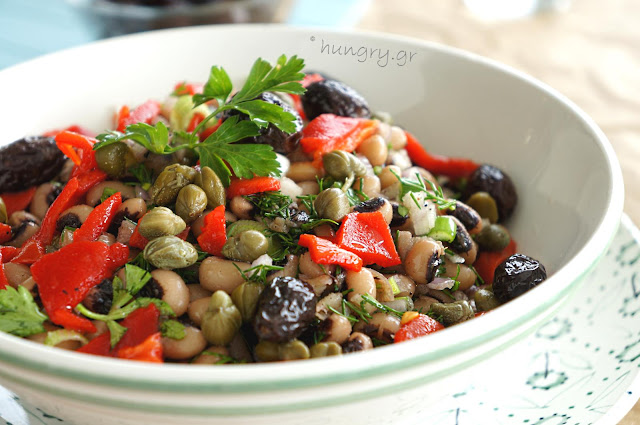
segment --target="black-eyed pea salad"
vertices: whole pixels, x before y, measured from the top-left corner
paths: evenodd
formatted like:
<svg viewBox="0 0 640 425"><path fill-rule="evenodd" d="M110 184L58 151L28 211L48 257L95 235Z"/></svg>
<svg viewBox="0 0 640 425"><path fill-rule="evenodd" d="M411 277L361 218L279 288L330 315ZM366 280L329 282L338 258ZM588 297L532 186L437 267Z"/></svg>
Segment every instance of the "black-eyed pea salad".
<svg viewBox="0 0 640 425"><path fill-rule="evenodd" d="M344 355L428 335L491 311L539 284L547 277L544 265L518 252L506 225L518 202L515 188L507 173L493 166L429 153L411 133L391 122L388 114L373 112L365 98L344 83L317 73L303 73L303 59L281 56L274 65L258 58L244 85L235 91L224 69L214 65L205 84L179 83L166 99L118 109L112 129L97 135L77 125L21 139L0 148L0 330L50 346L95 355L150 362L172 362L209 366L238 363L284 361Z"/></svg>

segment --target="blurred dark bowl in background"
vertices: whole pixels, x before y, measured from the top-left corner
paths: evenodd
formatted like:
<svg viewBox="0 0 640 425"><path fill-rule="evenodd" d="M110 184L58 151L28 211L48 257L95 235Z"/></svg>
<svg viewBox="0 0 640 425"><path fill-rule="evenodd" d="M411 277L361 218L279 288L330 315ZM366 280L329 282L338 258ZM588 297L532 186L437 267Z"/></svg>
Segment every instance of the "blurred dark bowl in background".
<svg viewBox="0 0 640 425"><path fill-rule="evenodd" d="M228 23L272 22L282 0L218 0L203 2L172 1L163 6L152 6L113 1L105 0L66 0L69 4L73 6L96 32L97 37L109 37L150 30L186 26Z"/></svg>

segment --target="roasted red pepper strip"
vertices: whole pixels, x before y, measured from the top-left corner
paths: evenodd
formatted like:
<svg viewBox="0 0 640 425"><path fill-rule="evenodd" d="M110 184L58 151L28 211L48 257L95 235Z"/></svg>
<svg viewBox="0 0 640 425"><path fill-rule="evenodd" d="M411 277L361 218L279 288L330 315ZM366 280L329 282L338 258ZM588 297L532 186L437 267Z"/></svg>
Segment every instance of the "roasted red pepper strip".
<svg viewBox="0 0 640 425"><path fill-rule="evenodd" d="M312 259L315 263L322 264L335 264L340 266L345 269L355 271L361 271L363 264L363 260L356 254L340 248L335 244L329 241L310 234L302 234L299 239L299 245L308 248Z"/></svg>
<svg viewBox="0 0 640 425"><path fill-rule="evenodd" d="M445 328L443 325L434 319L424 314L419 314L417 317L401 325L400 329L395 333L394 342L396 343L412 339L433 333Z"/></svg>
<svg viewBox="0 0 640 425"><path fill-rule="evenodd" d="M221 256L222 248L226 242L226 229L225 206L223 205L217 207L211 212L204 217L204 225L202 229L202 234L197 239L201 249L212 255Z"/></svg>
<svg viewBox="0 0 640 425"><path fill-rule="evenodd" d="M148 337L141 343L135 346L121 349L115 354L119 358L131 360L158 363L163 363L163 351L160 332L156 332L156 333Z"/></svg>
<svg viewBox="0 0 640 425"><path fill-rule="evenodd" d="M4 262L2 256L3 258L1 251L0 254L0 290L5 289L9 284L5 274L4 266L5 260Z"/></svg>
<svg viewBox="0 0 640 425"><path fill-rule="evenodd" d="M188 95L192 95L202 93L204 85L200 83L188 83L184 81L183 82L177 83L174 88L174 95L179 96Z"/></svg>
<svg viewBox="0 0 640 425"><path fill-rule="evenodd" d="M73 242L84 241L94 241L108 229L111 222L115 216L118 209L122 203L121 193L117 192L93 209L84 222L81 227L74 232L73 237Z"/></svg>
<svg viewBox="0 0 640 425"><path fill-rule="evenodd" d="M445 175L453 178L468 177L480 166L470 159L460 158L453 158L429 153L426 150L415 137L408 132L405 132L407 139L406 149L409 156L414 163L419 166L424 168L434 174L439 175Z"/></svg>
<svg viewBox="0 0 640 425"><path fill-rule="evenodd" d="M133 232L129 241L129 246L143 250L148 243L150 241L144 237L140 234L138 230L138 226L137 225Z"/></svg>
<svg viewBox="0 0 640 425"><path fill-rule="evenodd" d="M83 346L75 351L94 355L104 356L108 356L107 357L111 355L110 337L110 333L111 332L107 331L94 338L87 344Z"/></svg>
<svg viewBox="0 0 640 425"><path fill-rule="evenodd" d="M279 190L281 186L280 180L273 177L256 176L256 177L249 179L239 179L233 178L227 190L227 198L232 199L232 197L249 195L262 192L273 191Z"/></svg>
<svg viewBox="0 0 640 425"><path fill-rule="evenodd" d="M365 265L372 264L376 264L382 267L389 267L400 264L401 260L398 254L393 240L391 234L389 226L380 212L377 211L372 213L353 213L347 214L343 220L336 237L336 244L341 248L356 254L362 259Z"/></svg>
<svg viewBox="0 0 640 425"><path fill-rule="evenodd" d="M122 108L118 118L117 131L124 132L128 125L134 124L142 122L150 124L153 119L159 115L161 108L161 106L159 102L152 100L148 100L148 101L140 105L134 111L125 110Z"/></svg>
<svg viewBox="0 0 640 425"><path fill-rule="evenodd" d="M65 186L60 194L48 209L41 223L40 230L30 239L24 244L20 252L11 262L22 264L32 264L43 256L45 251L45 247L51 243L56 232L57 220L62 212L74 205L77 200L78 178L72 178Z"/></svg>
<svg viewBox="0 0 640 425"><path fill-rule="evenodd" d="M193 132L194 129L206 118L203 114L199 113L195 113L190 121L186 131L189 132Z"/></svg>
<svg viewBox="0 0 640 425"><path fill-rule="evenodd" d="M148 306L135 310L119 323L124 327L128 329L127 330L112 351L115 353L124 348L131 347L141 344L147 338L155 333L159 331L159 317L160 313L157 307L153 304L149 304Z"/></svg>
<svg viewBox="0 0 640 425"><path fill-rule="evenodd" d="M344 117L331 114L322 114L310 122L302 131L302 136L300 143L305 153L314 157L313 163L318 168L322 168L322 156L326 153L336 150L343 150L349 152L355 151L359 144L372 135L377 130L377 122L372 120Z"/></svg>
<svg viewBox="0 0 640 425"><path fill-rule="evenodd" d="M93 146L97 141L94 139L81 134L68 131L62 131L55 136L56 144L61 151L74 162L75 166L71 176L74 177L97 168L97 163L95 157L95 153L93 150Z"/></svg>
<svg viewBox="0 0 640 425"><path fill-rule="evenodd" d="M95 332L95 326L88 320L72 313L72 309L85 298L89 291L103 280L112 276L117 268L123 266L128 258L128 247L118 243L109 246L101 242L80 241L72 243L63 247L59 250L45 255L31 266L32 276L38 285L40 296L44 307L52 322L70 329L87 332Z"/></svg>
<svg viewBox="0 0 640 425"><path fill-rule="evenodd" d="M4 263L10 262L19 252L19 249L11 246L4 246L0 247L0 254L2 259L1 262Z"/></svg>
<svg viewBox="0 0 640 425"><path fill-rule="evenodd" d="M101 182L107 179L108 175L100 169L94 169L77 176L78 182L77 198L78 198L85 194L92 188Z"/></svg>
<svg viewBox="0 0 640 425"><path fill-rule="evenodd" d="M0 244L3 244L11 240L12 236L11 226L8 225L3 223L0 223Z"/></svg>
<svg viewBox="0 0 640 425"><path fill-rule="evenodd" d="M43 136L54 137L63 131L67 131L77 133L89 137L93 137L96 135L89 130L77 125L72 125L64 129L60 129L52 130L43 133Z"/></svg>
<svg viewBox="0 0 640 425"><path fill-rule="evenodd" d="M501 251L496 252L482 251L478 253L476 260L473 265L477 272L479 274L486 284L492 284L495 270L499 264L512 255L516 253L517 246L515 241L511 238L510 243Z"/></svg>
<svg viewBox="0 0 640 425"><path fill-rule="evenodd" d="M199 137L200 141L204 141L220 127L222 123L222 121L220 120L212 126L204 129L200 132Z"/></svg>
<svg viewBox="0 0 640 425"><path fill-rule="evenodd" d="M0 198L1 197L5 204L8 216L17 211L25 210L32 200L34 195L37 188L36 186L30 188L23 191L17 192L7 192L0 194Z"/></svg>

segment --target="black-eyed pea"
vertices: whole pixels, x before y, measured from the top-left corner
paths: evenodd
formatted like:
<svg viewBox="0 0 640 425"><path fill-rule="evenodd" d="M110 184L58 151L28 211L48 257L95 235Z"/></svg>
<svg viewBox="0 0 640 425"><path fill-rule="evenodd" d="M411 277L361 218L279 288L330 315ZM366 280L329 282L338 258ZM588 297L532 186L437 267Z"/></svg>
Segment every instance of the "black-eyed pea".
<svg viewBox="0 0 640 425"><path fill-rule="evenodd" d="M459 285L458 290L465 291L471 287L475 283L476 279L476 275L472 269L468 266L464 264L458 264L447 262L445 266L445 272L444 276L449 277L458 281L459 281Z"/></svg>
<svg viewBox="0 0 640 425"><path fill-rule="evenodd" d="M323 170L320 170L313 166L312 162L304 161L300 162L295 162L291 163L289 168L286 174L286 176L295 182L312 181L316 179L316 176L321 177L324 175Z"/></svg>
<svg viewBox="0 0 640 425"><path fill-rule="evenodd" d="M316 263L312 260L309 252L308 251L300 256L299 263L299 269L300 273L305 275L309 278L313 278L324 274L328 274L332 273L335 268L335 265L326 265L322 266Z"/></svg>
<svg viewBox="0 0 640 425"><path fill-rule="evenodd" d="M319 185L317 181L311 180L307 180L309 181L304 181L298 182L298 186L302 189L302 196L307 195L317 195L319 192Z"/></svg>
<svg viewBox="0 0 640 425"><path fill-rule="evenodd" d="M341 344L347 341L352 331L352 326L350 321L344 316L334 313L333 313L320 325L320 329L324 334L322 341L332 341Z"/></svg>
<svg viewBox="0 0 640 425"><path fill-rule="evenodd" d="M384 275L377 271L373 269L368 269L373 276L376 288L376 299L383 302L394 301L394 296L393 289L388 280Z"/></svg>
<svg viewBox="0 0 640 425"><path fill-rule="evenodd" d="M398 178L402 173L400 167L394 165L384 166L378 176L380 180L381 185L381 189L385 189L393 185L400 185L400 182Z"/></svg>
<svg viewBox="0 0 640 425"><path fill-rule="evenodd" d="M198 283L194 283L192 284L187 284L187 288L189 289L190 298L190 302L203 298L212 296L212 292L204 288Z"/></svg>
<svg viewBox="0 0 640 425"><path fill-rule="evenodd" d="M342 349L343 353L348 353L361 351L368 350L373 348L373 343L370 337L364 333L358 332L353 332L345 343L342 344Z"/></svg>
<svg viewBox="0 0 640 425"><path fill-rule="evenodd" d="M457 253L465 260L465 264L470 265L471 265L476 261L478 250L478 244L474 241L472 240L471 244L471 248L466 252L462 253Z"/></svg>
<svg viewBox="0 0 640 425"><path fill-rule="evenodd" d="M202 322L202 318L205 312L207 311L210 300L210 296L195 300L189 303L187 312L189 317L194 324L200 326Z"/></svg>
<svg viewBox="0 0 640 425"><path fill-rule="evenodd" d="M212 292L222 290L231 295L234 289L244 282L244 279L238 268L243 271L251 267L250 263L242 262L236 262L212 256L206 258L201 264L199 270L199 280L202 287Z"/></svg>
<svg viewBox="0 0 640 425"><path fill-rule="evenodd" d="M4 264L4 271L6 278L8 282L12 287L16 288L21 285L28 279L31 277L30 268L24 264L20 264L8 262Z"/></svg>
<svg viewBox="0 0 640 425"><path fill-rule="evenodd" d="M17 247L21 247L23 244L40 230L40 226L34 221L26 220L16 227L12 226L13 238L5 245ZM9 221L11 222L14 215L21 212L16 212L10 217Z"/></svg>
<svg viewBox="0 0 640 425"><path fill-rule="evenodd" d="M386 162L388 153L387 143L382 136L375 134L361 142L357 149L358 153L366 157L372 166L381 166Z"/></svg>
<svg viewBox="0 0 640 425"><path fill-rule="evenodd" d="M405 148L407 144L407 139L406 134L403 129L397 126L391 126L389 140L392 150L399 150Z"/></svg>
<svg viewBox="0 0 640 425"><path fill-rule="evenodd" d="M204 225L204 219L206 215L212 211L213 210L205 210L200 217L197 218L191 225L191 231L196 238L200 236L202 233L202 228ZM225 214L226 216L226 212L225 210Z"/></svg>
<svg viewBox="0 0 640 425"><path fill-rule="evenodd" d="M407 254L405 262L405 270L410 277L418 284L423 284L429 282L434 278L437 267L440 263L440 257L445 253L442 245L434 241L427 239L420 239L413 245Z"/></svg>
<svg viewBox="0 0 640 425"><path fill-rule="evenodd" d="M374 198L379 196L381 191L381 185L380 180L377 176L373 175L367 175L363 177L356 180L353 185L353 188L361 191L370 198Z"/></svg>
<svg viewBox="0 0 640 425"><path fill-rule="evenodd" d="M180 316L186 312L188 308L190 295L188 288L182 278L175 272L168 270L156 269L151 272L152 278L155 282L162 290L162 301L166 302L172 309L176 316Z"/></svg>
<svg viewBox="0 0 640 425"><path fill-rule="evenodd" d="M61 213L57 220L56 225L57 230L61 232L66 227L73 227L78 228L84 223L88 216L93 210L93 207L84 204L80 204L69 208Z"/></svg>
<svg viewBox="0 0 640 425"><path fill-rule="evenodd" d="M241 196L237 196L232 198L229 204L229 207L232 213L239 219L246 220L251 220L254 209L254 206L247 200Z"/></svg>
<svg viewBox="0 0 640 425"><path fill-rule="evenodd" d="M354 332L361 332L371 337L388 343L393 342L393 338L395 334L400 328L400 318L394 315L382 312L378 312L373 314L368 323L363 321L357 323L354 327Z"/></svg>
<svg viewBox="0 0 640 425"><path fill-rule="evenodd" d="M414 281L409 276L402 274L396 274L392 275L388 275L386 276L389 281L396 286L398 292L394 294L397 297L412 297L415 292L416 286Z"/></svg>
<svg viewBox="0 0 640 425"><path fill-rule="evenodd" d="M163 355L167 358L175 360L185 360L193 357L204 350L207 345L207 343L200 330L191 326L185 326L185 336L181 339L175 339L167 337L162 338Z"/></svg>
<svg viewBox="0 0 640 425"><path fill-rule="evenodd" d="M132 198L124 201L122 203L118 209L118 212L124 213L126 217L132 220L136 221L142 217L147 211L147 206L145 201L141 198Z"/></svg>
<svg viewBox="0 0 640 425"><path fill-rule="evenodd" d="M195 358L192 364L206 364L210 365L223 364L227 363L229 356L229 350L225 347L214 346L210 346L205 349L199 356Z"/></svg>
<svg viewBox="0 0 640 425"><path fill-rule="evenodd" d="M302 275L300 275L300 279L309 284L313 289L316 296L320 296L326 289L334 283L333 278L329 275L324 274L311 278L306 278Z"/></svg>
<svg viewBox="0 0 640 425"><path fill-rule="evenodd" d="M52 203L60 192L60 186L52 183L44 183L37 188L33 196L29 209L29 212L41 220L44 216Z"/></svg>
<svg viewBox="0 0 640 425"><path fill-rule="evenodd" d="M86 197L86 203L90 206L94 206L98 205L103 194L105 189L109 189L116 192L120 192L123 200L129 199L135 197L135 192L134 188L123 183L118 181L105 181L98 184L88 191Z"/></svg>
<svg viewBox="0 0 640 425"><path fill-rule="evenodd" d="M367 294L374 299L376 299L376 287L374 278L370 270L364 268L357 272L349 270L346 275L346 280L347 288L353 290L347 294L348 300L356 305L360 305L363 300L363 295ZM364 308L369 312L375 311L376 307L369 303L364 302Z"/></svg>

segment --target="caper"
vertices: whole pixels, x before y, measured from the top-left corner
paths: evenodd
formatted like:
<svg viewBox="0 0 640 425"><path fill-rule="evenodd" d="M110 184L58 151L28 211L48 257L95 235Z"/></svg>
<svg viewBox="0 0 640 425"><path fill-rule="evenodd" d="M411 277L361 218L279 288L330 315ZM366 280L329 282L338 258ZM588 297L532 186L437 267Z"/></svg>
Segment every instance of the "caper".
<svg viewBox="0 0 640 425"><path fill-rule="evenodd" d="M451 303L433 303L430 308L430 311L436 316L442 317L441 318L442 323L446 326L453 325L470 319L474 317L474 313L473 310L467 301L456 301Z"/></svg>
<svg viewBox="0 0 640 425"><path fill-rule="evenodd" d="M355 156L345 151L339 150L335 150L324 155L322 159L324 168L327 174L337 180L344 180L351 176L362 177L366 174L366 166Z"/></svg>
<svg viewBox="0 0 640 425"><path fill-rule="evenodd" d="M3 199L0 196L0 222L6 224L8 219L8 216L6 206Z"/></svg>
<svg viewBox="0 0 640 425"><path fill-rule="evenodd" d="M169 270L188 267L196 263L198 256L197 250L189 243L175 236L163 236L151 240L146 246L143 252L144 259L156 267Z"/></svg>
<svg viewBox="0 0 640 425"><path fill-rule="evenodd" d="M263 362L270 361L280 361L304 359L308 359L310 356L309 348L302 341L295 339L291 341L283 343L279 343L268 341L262 341L257 344L255 348L255 354L258 360Z"/></svg>
<svg viewBox="0 0 640 425"><path fill-rule="evenodd" d="M480 232L475 236L475 240L483 251L502 251L510 242L510 236L507 230L504 226L497 224L491 224L488 226L484 226Z"/></svg>
<svg viewBox="0 0 640 425"><path fill-rule="evenodd" d="M176 199L180 190L195 180L197 173L192 167L178 164L173 164L164 168L155 181L149 192L153 202L158 205L168 205L173 203Z"/></svg>
<svg viewBox="0 0 640 425"><path fill-rule="evenodd" d="M247 230L255 230L264 234L265 230L267 230L267 226L260 222L252 220L239 220L229 225L227 229L227 238L230 239ZM282 250L282 245L279 239L271 237L267 237L268 243L268 247L267 254L272 257L276 257Z"/></svg>
<svg viewBox="0 0 640 425"><path fill-rule="evenodd" d="M184 220L172 212L169 208L163 207L156 207L151 210L141 218L138 227L139 233L144 237L150 240L163 236L173 236L178 234L185 230L186 224Z"/></svg>
<svg viewBox="0 0 640 425"><path fill-rule="evenodd" d="M226 195L224 186L215 172L209 167L206 166L201 168L201 172L197 175L195 183L204 190L208 201L207 206L208 208L213 209L221 205L224 205L226 201Z"/></svg>
<svg viewBox="0 0 640 425"><path fill-rule="evenodd" d="M259 296L264 288L263 284L248 282L244 282L233 290L231 297L241 314L244 322L250 322L255 314L257 308Z"/></svg>
<svg viewBox="0 0 640 425"><path fill-rule="evenodd" d="M131 150L125 143L118 142L100 148L95 151L95 158L99 168L105 172L110 176L116 178L122 177L126 173L128 168L135 164L135 159Z"/></svg>
<svg viewBox="0 0 640 425"><path fill-rule="evenodd" d="M175 208L176 214L182 218L186 223L190 223L202 214L207 205L207 197L203 189L194 184L189 184L181 189L177 197Z"/></svg>
<svg viewBox="0 0 640 425"><path fill-rule="evenodd" d="M474 300L476 304L477 309L481 311L488 311L498 307L500 303L493 293L493 291L485 288L486 289L480 289L474 293Z"/></svg>
<svg viewBox="0 0 640 425"><path fill-rule="evenodd" d="M206 340L210 343L217 346L224 346L230 343L240 328L242 321L242 317L240 312L233 302L230 296L224 291L218 289L211 297L208 308L202 318L201 329Z"/></svg>
<svg viewBox="0 0 640 425"><path fill-rule="evenodd" d="M269 242L265 235L258 231L254 230L248 230L228 239L222 249L222 254L227 258L238 261L252 262L263 254L266 254L269 248Z"/></svg>
<svg viewBox="0 0 640 425"><path fill-rule="evenodd" d="M314 206L317 212L320 217L336 221L340 221L350 211L350 204L346 195L339 188L330 188L322 191L317 197L314 202Z"/></svg>
<svg viewBox="0 0 640 425"><path fill-rule="evenodd" d="M485 192L476 192L465 202L468 206L474 209L482 218L486 218L492 223L496 223L499 217L498 212L498 208L495 200L489 193Z"/></svg>
<svg viewBox="0 0 640 425"><path fill-rule="evenodd" d="M332 341L330 342L321 342L313 345L310 349L310 356L313 358L318 357L322 357L333 356L342 354L342 347L337 343Z"/></svg>

